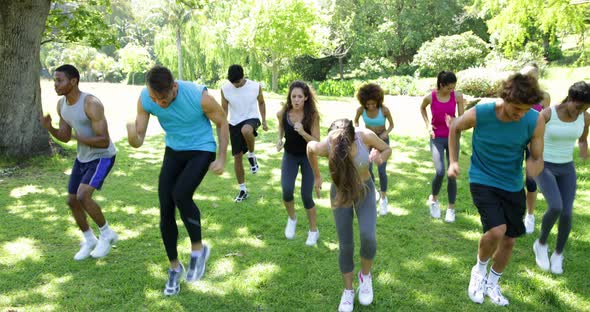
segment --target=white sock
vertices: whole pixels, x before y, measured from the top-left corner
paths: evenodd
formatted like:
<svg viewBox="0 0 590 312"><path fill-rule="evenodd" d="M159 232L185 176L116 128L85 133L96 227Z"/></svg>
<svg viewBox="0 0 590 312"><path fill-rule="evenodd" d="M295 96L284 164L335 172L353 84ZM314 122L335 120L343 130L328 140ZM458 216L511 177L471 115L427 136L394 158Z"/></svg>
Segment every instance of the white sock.
<svg viewBox="0 0 590 312"><path fill-rule="evenodd" d="M489 259L488 259L484 261L480 260L479 256L477 257L478 261L478 268L481 275L485 276L487 272L487 266L489 262Z"/></svg>
<svg viewBox="0 0 590 312"><path fill-rule="evenodd" d="M199 250L195 250L191 251L191 257L200 257L203 253L203 248Z"/></svg>
<svg viewBox="0 0 590 312"><path fill-rule="evenodd" d="M502 273L495 272L492 267L487 277L487 283L491 285L495 285L497 284L499 279L502 275Z"/></svg>
<svg viewBox="0 0 590 312"><path fill-rule="evenodd" d="M243 184L239 184L240 190L247 191L245 183L241 183Z"/></svg>
<svg viewBox="0 0 590 312"><path fill-rule="evenodd" d="M89 242L94 241L98 240L97 239L92 229L88 229L88 230L83 232L83 234L85 241Z"/></svg>
<svg viewBox="0 0 590 312"><path fill-rule="evenodd" d="M387 197L382 197L381 201L385 203L386 205L388 202L388 201Z"/></svg>
<svg viewBox="0 0 590 312"><path fill-rule="evenodd" d="M108 222L105 221L105 224L101 227L99 227L99 229L101 233L101 234L110 231L109 225Z"/></svg>
<svg viewBox="0 0 590 312"><path fill-rule="evenodd" d="M248 152L248 153L247 157L250 158L255 157L255 153L253 152Z"/></svg>

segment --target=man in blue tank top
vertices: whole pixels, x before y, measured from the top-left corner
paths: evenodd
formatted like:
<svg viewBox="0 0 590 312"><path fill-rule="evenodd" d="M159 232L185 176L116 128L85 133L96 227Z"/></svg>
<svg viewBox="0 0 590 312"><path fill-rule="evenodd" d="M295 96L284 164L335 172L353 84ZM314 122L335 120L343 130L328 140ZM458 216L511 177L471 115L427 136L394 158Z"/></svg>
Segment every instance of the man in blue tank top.
<svg viewBox="0 0 590 312"><path fill-rule="evenodd" d="M168 258L170 262L169 277L164 290L164 295L176 295L180 289L180 280L184 275L185 268L178 259L177 247L178 231L175 218L175 209L178 208L183 222L191 240L191 252L186 277L186 281L197 281L203 276L210 249L207 245L202 243L200 212L192 198L208 170L220 176L224 170L229 133L226 117L222 108L207 91L207 87L184 81L175 81L169 69L157 65L146 74L147 87L143 89L137 104L137 116L135 122L127 125L129 145L138 148L143 144L150 115L155 115L165 132L166 148L159 178L158 194L160 205L160 230ZM218 157L216 158L216 145L212 131L211 122L215 123L218 137Z"/></svg>
<svg viewBox="0 0 590 312"><path fill-rule="evenodd" d="M101 208L92 197L95 190L100 190L115 161L116 149L111 140L109 135L107 122L104 113L104 107L98 98L79 90L80 73L73 65L66 64L56 68L54 75L54 85L56 93L62 97L57 103L57 111L59 118L59 128L53 128L50 114L41 118L42 125L59 141L68 142L72 139L77 140L77 155L72 168L68 185L68 203L74 218L84 237L80 250L74 256L74 260L82 260L91 256L95 258L102 258L108 254L112 245L118 240L118 236L110 227L104 216ZM86 214L99 226L100 234L98 240L92 229L88 224Z"/></svg>
<svg viewBox="0 0 590 312"><path fill-rule="evenodd" d="M470 189L474 203L480 215L484 233L479 242L477 264L471 269L471 277L468 289L468 295L473 302L482 303L486 294L494 304L505 306L510 302L502 295L498 282L511 257L516 237L523 235L525 231L523 217L526 210L526 203L523 185L523 149L530 143L531 156L526 161L526 171L528 176L537 176L543 168L543 139L545 123L539 113L531 109L533 105L539 102L543 95L535 79L518 73L511 76L503 82L499 95L501 100L495 102L477 105L455 120L450 127L449 138L450 163L448 173L451 178L459 175L458 151L460 133L473 127L471 166L469 170ZM493 264L488 275L487 268L489 260L493 256Z"/></svg>

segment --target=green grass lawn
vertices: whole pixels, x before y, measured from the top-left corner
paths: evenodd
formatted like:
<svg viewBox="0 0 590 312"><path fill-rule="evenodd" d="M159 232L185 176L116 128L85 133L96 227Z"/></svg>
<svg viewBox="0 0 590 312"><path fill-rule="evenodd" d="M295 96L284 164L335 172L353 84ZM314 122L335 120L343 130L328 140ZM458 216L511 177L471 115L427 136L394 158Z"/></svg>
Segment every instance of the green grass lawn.
<svg viewBox="0 0 590 312"><path fill-rule="evenodd" d="M285 240L283 232L287 216L282 204L280 181L280 165L282 153L275 153L276 131L261 132L257 146L261 171L256 175L246 174L251 197L242 203L232 203L237 190L232 162L228 160L223 176L207 175L194 198L202 212L203 238L213 248L204 278L195 284L182 283L180 295L170 298L163 297L162 292L166 278L167 262L159 231L157 181L163 150L162 135L151 136L140 150L132 149L123 141L119 141L117 162L103 189L94 196L102 207L111 225L120 234L120 240L105 259L75 262L72 258L78 247L80 236L66 204L66 184L76 150L69 148L68 155L34 160L13 169L0 172L0 276L0 311L336 311L343 287L337 263L338 244L326 190L317 202L320 237L317 247L305 247L307 224L297 188L295 197L299 219L296 237L291 241ZM462 141L462 175L458 183L457 220L453 225L431 219L425 204L433 171L426 139L420 137L392 136L393 155L388 167L391 214L377 219L378 249L373 271L375 298L371 306L363 307L356 303L355 311L487 311L491 309L517 311L590 311L590 271L586 258L590 253L589 171L586 164L578 162L579 182L572 233L566 250L563 277L542 272L535 266L532 245L539 231L518 240L511 263L501 280L504 292L511 302L508 308L497 308L487 300L482 305L472 304L466 293L470 270L475 261L481 226L468 190L467 172L470 149L469 136ZM191 245L179 217L179 256L186 263ZM540 195L536 218L540 220L545 209L545 203ZM323 177L329 181L326 161L322 159ZM445 184L441 193L441 203L446 202ZM276 128L276 120L269 118L271 130ZM322 124L329 123L325 115ZM551 236L552 247L556 237ZM356 246L358 256L358 230Z"/></svg>

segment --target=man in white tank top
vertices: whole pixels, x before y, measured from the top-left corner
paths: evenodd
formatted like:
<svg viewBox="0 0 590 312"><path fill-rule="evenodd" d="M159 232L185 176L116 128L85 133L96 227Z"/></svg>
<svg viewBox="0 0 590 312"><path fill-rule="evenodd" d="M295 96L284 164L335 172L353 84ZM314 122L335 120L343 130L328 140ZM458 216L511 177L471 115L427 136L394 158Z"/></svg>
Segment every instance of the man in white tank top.
<svg viewBox="0 0 590 312"><path fill-rule="evenodd" d="M59 128L54 128L50 115L41 117L41 123L55 138L63 142L68 142L72 138L77 140L77 156L73 166L68 185L68 204L72 211L73 216L84 236L84 241L73 259L80 260L90 257L101 258L108 254L112 245L118 240L118 236L109 226L102 212L101 208L92 198L94 190L100 189L106 177L114 164L116 154L116 150L109 136L107 123L104 113L104 108L99 99L92 95L80 91L78 85L80 76L78 71L73 65L62 65L55 70L54 77L54 85L56 93L63 97L58 101L57 110L59 117ZM89 215L99 228L100 234L98 240L88 223L86 215Z"/></svg>
<svg viewBox="0 0 590 312"><path fill-rule="evenodd" d="M257 173L259 168L256 157L254 153L255 147L255 139L258 127L262 124L263 130L268 130L266 122L266 112L264 99L261 84L244 78L243 68L239 65L231 65L228 70L228 82L221 87L221 103L224 110L229 119L230 140L234 159L234 167L240 190L234 201L239 203L248 197L248 193L245 184L244 170L242 161L244 153L248 152L248 160L250 165L250 169L253 174Z"/></svg>

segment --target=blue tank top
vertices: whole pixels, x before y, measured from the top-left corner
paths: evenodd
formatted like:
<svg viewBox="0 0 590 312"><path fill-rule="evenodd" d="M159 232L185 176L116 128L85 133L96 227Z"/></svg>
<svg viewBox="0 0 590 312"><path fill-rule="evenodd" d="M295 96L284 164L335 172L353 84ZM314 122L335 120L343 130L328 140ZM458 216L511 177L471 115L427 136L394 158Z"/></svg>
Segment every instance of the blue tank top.
<svg viewBox="0 0 590 312"><path fill-rule="evenodd" d="M528 111L519 121L504 122L498 119L495 112L496 103L488 103L475 106L476 112L476 125L473 132L472 141L472 147L471 166L469 170L469 182L495 187L510 192L516 192L523 189L523 151L533 135L539 113L533 110Z"/></svg>
<svg viewBox="0 0 590 312"><path fill-rule="evenodd" d="M378 115L374 118L369 118L366 112L366 109L363 110L363 115L362 113L363 120L366 126L374 127L379 126L385 126L385 118L382 112L381 106L378 110Z"/></svg>
<svg viewBox="0 0 590 312"><path fill-rule="evenodd" d="M202 110L201 103L202 94L206 87L202 85L197 85L191 82L183 81L177 81L178 85L178 93L176 97L167 108L162 108L150 98L147 88L143 89L140 96L143 109L147 112L158 117L158 120L161 126L165 131L165 142L167 146L177 151L203 151L216 152L216 144L213 135L210 121Z"/></svg>

